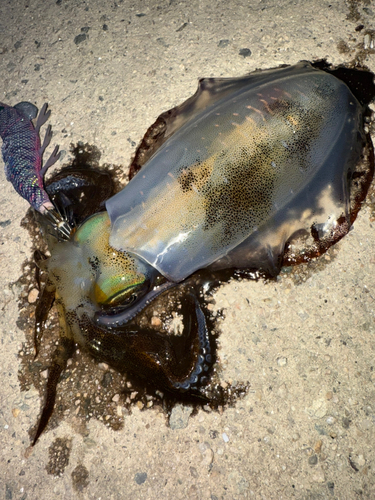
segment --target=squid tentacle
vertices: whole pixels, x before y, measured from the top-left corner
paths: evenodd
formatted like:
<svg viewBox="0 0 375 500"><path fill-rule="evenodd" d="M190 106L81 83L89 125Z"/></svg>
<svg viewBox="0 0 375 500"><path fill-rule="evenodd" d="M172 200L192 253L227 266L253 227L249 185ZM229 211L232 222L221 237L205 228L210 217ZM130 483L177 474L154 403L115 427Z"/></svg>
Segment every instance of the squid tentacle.
<svg viewBox="0 0 375 500"><path fill-rule="evenodd" d="M122 325L109 329L102 326L85 316L79 320L79 327L85 338L85 346L91 354L107 362L114 368L122 372L130 371L137 376L145 379L153 385L174 392L199 392L199 387L205 384L214 360L211 335L207 326L205 316L195 295L189 292L182 301L182 312L184 324L184 330L182 336L177 336L158 333L157 331L140 328L132 324Z"/></svg>
<svg viewBox="0 0 375 500"><path fill-rule="evenodd" d="M75 348L73 339L66 337L62 337L59 344L54 352L52 362L49 369L44 405L42 411L32 443L33 447L46 427L54 409L56 397L56 391L60 376L65 369L66 368L68 359L72 356Z"/></svg>

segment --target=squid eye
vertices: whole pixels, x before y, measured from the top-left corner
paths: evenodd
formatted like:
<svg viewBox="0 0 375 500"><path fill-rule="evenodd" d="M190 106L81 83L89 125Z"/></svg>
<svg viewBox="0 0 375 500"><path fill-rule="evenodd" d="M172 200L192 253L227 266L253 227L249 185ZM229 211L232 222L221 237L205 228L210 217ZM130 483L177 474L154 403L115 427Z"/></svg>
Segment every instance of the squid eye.
<svg viewBox="0 0 375 500"><path fill-rule="evenodd" d="M121 300L114 301L110 302L112 303L102 304L101 309L108 315L113 315L123 311L127 309L137 301L139 297L137 293L132 293L130 296L125 299Z"/></svg>
<svg viewBox="0 0 375 500"><path fill-rule="evenodd" d="M121 302L121 306L128 306L132 304L136 301L138 297L136 293L133 293L131 296L126 299L122 301Z"/></svg>
<svg viewBox="0 0 375 500"><path fill-rule="evenodd" d="M114 286L110 288L106 288L106 293L103 293L103 289L99 286L98 281L95 285L95 298L98 304L105 310L112 310L125 309L131 306L146 294L150 288L150 280L145 280L144 282L133 286L119 287Z"/></svg>
<svg viewBox="0 0 375 500"><path fill-rule="evenodd" d="M105 307L107 306L112 307L121 305L122 306L127 306L133 303L137 298L137 293L135 293L134 288L138 288L133 286L134 287L125 286L120 283L116 282L111 284L111 286L105 286L108 284L101 282L95 282L95 298L98 304Z"/></svg>

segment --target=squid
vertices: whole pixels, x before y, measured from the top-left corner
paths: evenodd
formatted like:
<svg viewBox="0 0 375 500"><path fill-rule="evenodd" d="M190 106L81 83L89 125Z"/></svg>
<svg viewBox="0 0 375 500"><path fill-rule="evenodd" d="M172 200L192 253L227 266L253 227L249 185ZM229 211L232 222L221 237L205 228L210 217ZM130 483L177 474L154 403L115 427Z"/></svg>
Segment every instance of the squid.
<svg viewBox="0 0 375 500"><path fill-rule="evenodd" d="M61 339L53 358L48 378L46 400L33 442L41 435L53 410L58 379L77 344L116 369L134 373L159 389L177 395L186 394L205 402L213 396L205 392L216 358L214 341L200 293L210 282L218 283L221 276L252 269L267 276L276 276L284 264L296 264L320 255L347 233L352 226L372 178L374 166L373 148L368 128L371 116L368 105L375 95L371 72L329 67L326 63L310 63L303 61L295 65L255 72L240 78L205 78L200 80L197 92L182 104L162 114L148 130L136 153L130 169L130 182L115 195L106 185L105 174L92 169L62 171L44 186L39 167L36 185L44 197L36 204L30 194L19 189L21 174L12 175L12 167L7 159L8 144L2 114L8 107L0 105L0 134L4 141L3 154L8 176L18 190L40 214L38 219L45 232L51 257L38 259L38 264L48 277L36 311L36 349L40 341L48 311L54 300L59 312ZM184 330L181 336L170 335L140 321L143 313L156 298L173 293L183 289L181 302Z"/></svg>

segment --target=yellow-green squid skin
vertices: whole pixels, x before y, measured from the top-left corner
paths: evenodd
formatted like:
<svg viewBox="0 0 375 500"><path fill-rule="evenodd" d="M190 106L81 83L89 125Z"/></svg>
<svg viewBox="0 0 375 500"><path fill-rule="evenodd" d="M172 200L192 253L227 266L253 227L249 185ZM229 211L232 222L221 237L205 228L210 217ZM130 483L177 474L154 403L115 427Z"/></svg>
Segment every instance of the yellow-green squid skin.
<svg viewBox="0 0 375 500"><path fill-rule="evenodd" d="M113 306L129 298L133 292L145 283L147 276L147 265L142 264L139 260L127 252L117 250L109 245L110 228L110 222L107 211L91 216L74 234L72 241L73 247L72 252L79 252L82 256L82 261L77 263L79 267L75 276L79 276L82 271L91 267L92 283L90 290L86 290L85 285L81 286L82 292L87 294L93 302L100 306ZM54 252L54 259L58 253ZM149 270L148 274L156 274L151 272ZM51 261L49 268L53 265Z"/></svg>

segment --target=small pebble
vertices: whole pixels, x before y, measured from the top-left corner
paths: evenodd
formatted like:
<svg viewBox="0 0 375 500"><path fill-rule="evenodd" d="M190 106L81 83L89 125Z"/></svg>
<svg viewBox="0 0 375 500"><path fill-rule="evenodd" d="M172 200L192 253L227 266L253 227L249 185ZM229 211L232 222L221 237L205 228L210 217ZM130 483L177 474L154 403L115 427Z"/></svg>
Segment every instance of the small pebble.
<svg viewBox="0 0 375 500"><path fill-rule="evenodd" d="M32 304L36 302L38 298L39 292L36 288L34 288L29 292L28 297L28 301L31 305Z"/></svg>
<svg viewBox="0 0 375 500"><path fill-rule="evenodd" d="M336 423L336 418L332 416L328 416L330 417L327 417L326 421L328 425L334 425L332 424Z"/></svg>
<svg viewBox="0 0 375 500"><path fill-rule="evenodd" d="M146 481L147 477L147 473L145 472L139 472L141 473L136 473L134 477L135 482L139 485L143 484Z"/></svg>
<svg viewBox="0 0 375 500"><path fill-rule="evenodd" d="M342 426L344 429L348 429L350 427L351 421L349 418L345 417L343 417L342 420Z"/></svg>
<svg viewBox="0 0 375 500"><path fill-rule="evenodd" d="M331 493L333 493L334 487L334 483L329 481L327 482L327 486Z"/></svg>
<svg viewBox="0 0 375 500"><path fill-rule="evenodd" d="M109 387L113 380L112 374L108 371L106 372L105 372L102 379L100 383L102 387L107 388Z"/></svg>
<svg viewBox="0 0 375 500"><path fill-rule="evenodd" d="M306 410L309 415L316 418L322 418L326 415L327 411L326 400L322 398L320 399L314 400L311 406L312 407L307 408Z"/></svg>
<svg viewBox="0 0 375 500"><path fill-rule="evenodd" d="M196 468L191 466L189 470L190 470L190 473L192 477L196 478L198 477L198 473Z"/></svg>
<svg viewBox="0 0 375 500"><path fill-rule="evenodd" d="M358 455L358 457L357 462L359 466L363 467L365 465L366 461L363 456L364 455Z"/></svg>
<svg viewBox="0 0 375 500"><path fill-rule="evenodd" d="M202 454L203 458L200 465L209 467L212 464L214 456L212 449L208 448L210 449L206 449Z"/></svg>
<svg viewBox="0 0 375 500"><path fill-rule="evenodd" d="M283 357L279 357L281 358L277 358L277 364L280 366L286 366L287 362L287 358Z"/></svg>
<svg viewBox="0 0 375 500"><path fill-rule="evenodd" d="M218 46L220 48L224 48L228 46L230 42L228 39L223 39L219 41Z"/></svg>
<svg viewBox="0 0 375 500"><path fill-rule="evenodd" d="M315 423L315 428L320 435L326 435L327 433L324 427L320 425L316 424Z"/></svg>
<svg viewBox="0 0 375 500"><path fill-rule="evenodd" d="M174 430L179 429L183 429L187 427L190 416L193 410L193 408L181 405L176 405L172 410L171 414L169 418L169 424L171 429Z"/></svg>
<svg viewBox="0 0 375 500"><path fill-rule="evenodd" d="M317 454L321 453L322 444L323 444L322 440L318 440L315 445L314 448L315 453L317 453Z"/></svg>
<svg viewBox="0 0 375 500"><path fill-rule="evenodd" d="M82 33L78 35L74 38L74 42L77 46L78 45L84 41L86 40L87 36L85 33Z"/></svg>
<svg viewBox="0 0 375 500"><path fill-rule="evenodd" d="M160 326L161 324L162 323L160 318L155 316L154 315L151 319L151 325L154 326Z"/></svg>
<svg viewBox="0 0 375 500"><path fill-rule="evenodd" d="M239 55L245 58L251 56L251 50L247 48L244 48L239 50Z"/></svg>
<svg viewBox="0 0 375 500"><path fill-rule="evenodd" d="M321 467L319 465L317 469L315 472L312 477L312 480L315 482L319 483L323 483L325 482L325 478L324 473Z"/></svg>
<svg viewBox="0 0 375 500"><path fill-rule="evenodd" d="M371 36L368 32L364 37L364 48L365 50L374 48L374 41L373 41Z"/></svg>
<svg viewBox="0 0 375 500"><path fill-rule="evenodd" d="M369 430L373 427L373 423L372 420L368 419L363 419L360 423L359 425L362 430Z"/></svg>
<svg viewBox="0 0 375 500"><path fill-rule="evenodd" d="M229 441L229 438L227 434L225 433L223 433L222 436L223 441L226 443L230 442Z"/></svg>

